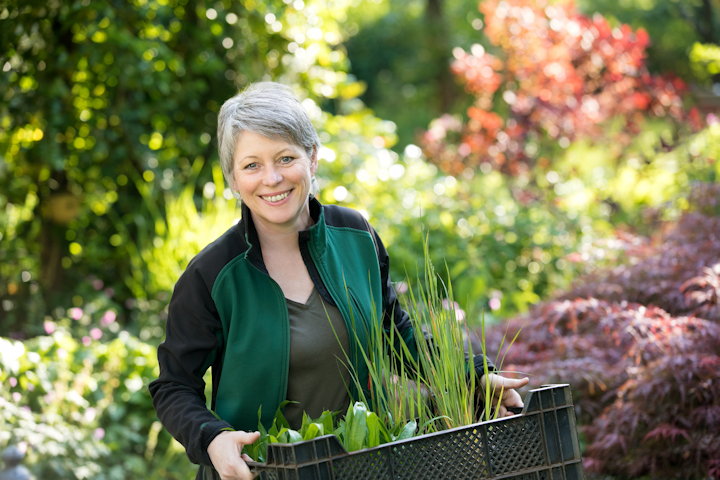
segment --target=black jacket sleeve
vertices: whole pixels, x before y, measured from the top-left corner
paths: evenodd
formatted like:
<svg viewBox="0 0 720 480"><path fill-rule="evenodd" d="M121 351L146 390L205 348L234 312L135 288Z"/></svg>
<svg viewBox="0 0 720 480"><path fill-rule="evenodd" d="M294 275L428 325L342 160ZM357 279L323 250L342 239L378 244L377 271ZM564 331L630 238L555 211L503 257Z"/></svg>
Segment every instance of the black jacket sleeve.
<svg viewBox="0 0 720 480"><path fill-rule="evenodd" d="M382 294L383 294L383 327L387 330L393 326L406 342L413 338L413 328L412 323L408 314L402 307L395 290L390 277L390 260L388 252L384 246L380 237L374 229L368 224L368 228L374 242L380 269Z"/></svg>
<svg viewBox="0 0 720 480"><path fill-rule="evenodd" d="M204 375L208 367L220 359L222 328L208 286L200 271L191 264L176 284L170 303L165 340L158 348L159 377L150 384L149 388L158 417L173 437L184 446L191 462L210 465L207 448L212 439L224 430L233 430L232 426L216 417L206 406Z"/></svg>

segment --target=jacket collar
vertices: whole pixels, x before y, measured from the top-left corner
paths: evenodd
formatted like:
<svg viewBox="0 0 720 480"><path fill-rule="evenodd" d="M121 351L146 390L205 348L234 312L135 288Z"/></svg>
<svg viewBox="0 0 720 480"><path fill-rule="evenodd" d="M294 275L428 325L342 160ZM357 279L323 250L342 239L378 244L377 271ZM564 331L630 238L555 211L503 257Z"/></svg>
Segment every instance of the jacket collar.
<svg viewBox="0 0 720 480"><path fill-rule="evenodd" d="M301 249L304 242L308 242L311 248L316 255L321 256L325 253L327 239L326 234L325 210L322 204L318 201L316 197L311 196L309 200L310 215L314 223L306 230L299 232L299 238L301 245Z"/></svg>

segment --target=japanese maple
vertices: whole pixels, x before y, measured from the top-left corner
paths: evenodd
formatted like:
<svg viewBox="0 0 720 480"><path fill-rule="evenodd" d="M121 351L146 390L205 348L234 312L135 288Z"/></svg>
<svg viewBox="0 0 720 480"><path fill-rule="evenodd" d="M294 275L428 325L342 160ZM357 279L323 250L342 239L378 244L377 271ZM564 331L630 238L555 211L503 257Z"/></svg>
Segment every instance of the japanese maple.
<svg viewBox="0 0 720 480"><path fill-rule="evenodd" d="M496 338L522 328L521 334L505 358L506 368L530 373L533 384L566 382L571 384L581 427L586 439L584 458L587 470L624 478L648 475L652 478L720 478L720 335L720 184L703 184L692 194L695 210L685 214L668 233L638 249L620 266L598 272L580 282L574 289L538 305L531 311L488 333L490 345L497 344Z"/></svg>

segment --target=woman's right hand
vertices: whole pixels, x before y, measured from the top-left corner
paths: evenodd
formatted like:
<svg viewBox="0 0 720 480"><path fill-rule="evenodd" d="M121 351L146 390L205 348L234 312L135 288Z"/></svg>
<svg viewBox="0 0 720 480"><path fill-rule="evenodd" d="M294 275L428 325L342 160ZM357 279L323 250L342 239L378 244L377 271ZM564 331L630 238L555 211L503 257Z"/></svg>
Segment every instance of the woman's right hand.
<svg viewBox="0 0 720 480"><path fill-rule="evenodd" d="M252 460L247 455L241 454L243 446L254 443L260 436L260 432L227 431L219 434L212 440L208 447L208 454L216 471L218 472L222 480L251 480L253 476L246 462Z"/></svg>

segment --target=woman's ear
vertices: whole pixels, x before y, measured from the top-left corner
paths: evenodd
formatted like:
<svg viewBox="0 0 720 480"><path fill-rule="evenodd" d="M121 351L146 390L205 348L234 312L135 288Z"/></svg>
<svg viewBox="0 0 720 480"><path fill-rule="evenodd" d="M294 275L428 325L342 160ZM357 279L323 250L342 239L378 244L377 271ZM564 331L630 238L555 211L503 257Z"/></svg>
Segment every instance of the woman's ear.
<svg viewBox="0 0 720 480"><path fill-rule="evenodd" d="M317 145L314 145L310 157L310 167L311 175L315 176L318 166L318 149Z"/></svg>

